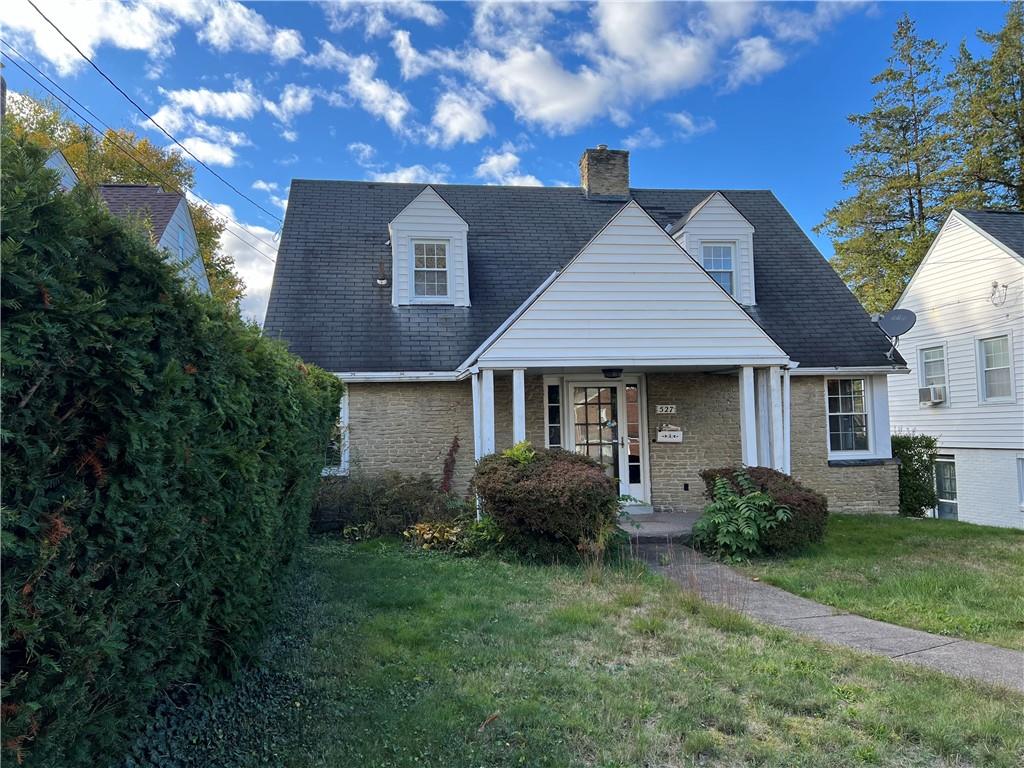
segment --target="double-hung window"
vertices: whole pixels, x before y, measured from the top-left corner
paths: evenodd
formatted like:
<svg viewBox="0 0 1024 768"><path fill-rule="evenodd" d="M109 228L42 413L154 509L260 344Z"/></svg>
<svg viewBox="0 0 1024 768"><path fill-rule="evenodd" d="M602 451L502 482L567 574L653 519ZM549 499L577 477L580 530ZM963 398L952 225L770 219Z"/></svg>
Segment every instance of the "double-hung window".
<svg viewBox="0 0 1024 768"><path fill-rule="evenodd" d="M446 241L415 240L413 244L413 298L430 300L447 298L449 294L448 253L448 245Z"/></svg>
<svg viewBox="0 0 1024 768"><path fill-rule="evenodd" d="M710 276L730 294L734 294L734 254L735 248L733 243L702 243L701 249L703 266Z"/></svg>
<svg viewBox="0 0 1024 768"><path fill-rule="evenodd" d="M835 453L850 452L865 452L870 449L869 430L868 396L866 380L861 378L827 379L827 404L829 447L830 451Z"/></svg>
<svg viewBox="0 0 1024 768"><path fill-rule="evenodd" d="M1008 335L979 339L977 353L978 357L980 401L1004 401L1013 399L1013 379L1011 361L1010 339Z"/></svg>
<svg viewBox="0 0 1024 768"><path fill-rule="evenodd" d="M945 350L943 346L936 346L921 349L919 354L920 376L920 387L941 387L945 398L947 381L945 358Z"/></svg>

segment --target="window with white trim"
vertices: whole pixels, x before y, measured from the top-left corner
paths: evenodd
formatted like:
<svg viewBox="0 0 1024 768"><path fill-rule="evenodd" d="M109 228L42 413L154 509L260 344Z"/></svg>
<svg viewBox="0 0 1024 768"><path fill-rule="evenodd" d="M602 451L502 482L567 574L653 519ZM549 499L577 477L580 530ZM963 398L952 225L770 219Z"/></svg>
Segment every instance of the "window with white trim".
<svg viewBox="0 0 1024 768"><path fill-rule="evenodd" d="M1013 399L1013 377L1012 373L1009 335L979 339L977 348L979 371L980 400L985 401L1004 401Z"/></svg>
<svg viewBox="0 0 1024 768"><path fill-rule="evenodd" d="M827 379L826 385L829 450L834 453L853 452L865 452L870 450L869 417L868 408L868 392L866 380L862 378Z"/></svg>
<svg viewBox="0 0 1024 768"><path fill-rule="evenodd" d="M1024 509L1024 457L1018 457L1016 460L1017 475L1018 483L1018 493L1019 505Z"/></svg>
<svg viewBox="0 0 1024 768"><path fill-rule="evenodd" d="M547 448L560 448L562 444L561 388L558 383L545 383L545 439Z"/></svg>
<svg viewBox="0 0 1024 768"><path fill-rule="evenodd" d="M417 299L446 299L449 293L448 258L448 242L441 241L414 240L412 244L413 250L413 296Z"/></svg>
<svg viewBox="0 0 1024 768"><path fill-rule="evenodd" d="M735 246L731 243L702 243L701 251L702 255L702 265L709 275L731 295L734 294L735 273L734 258Z"/></svg>
<svg viewBox="0 0 1024 768"><path fill-rule="evenodd" d="M921 387L942 387L944 392L947 384L945 353L945 348L941 345L919 349L919 374Z"/></svg>
<svg viewBox="0 0 1024 768"><path fill-rule="evenodd" d="M935 516L941 519L958 520L957 488L955 462L955 457L951 455L938 455L934 464L936 494L937 498L937 505L935 509Z"/></svg>

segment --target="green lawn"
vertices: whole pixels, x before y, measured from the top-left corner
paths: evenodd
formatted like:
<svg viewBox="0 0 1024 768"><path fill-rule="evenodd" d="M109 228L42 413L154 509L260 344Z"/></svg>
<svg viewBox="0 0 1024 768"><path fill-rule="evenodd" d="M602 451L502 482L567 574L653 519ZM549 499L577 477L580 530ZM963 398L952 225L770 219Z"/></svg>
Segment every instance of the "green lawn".
<svg viewBox="0 0 1024 768"><path fill-rule="evenodd" d="M263 664L246 673L231 693L200 700L153 729L144 754L174 753L179 765L388 766L814 766L1019 766L1024 755L1024 696L954 680L929 671L812 644L696 601L668 582L632 567L596 573L565 567L533 567L412 552L392 543L369 542L353 545L323 539L309 546Z"/></svg>
<svg viewBox="0 0 1024 768"><path fill-rule="evenodd" d="M798 556L753 562L746 569L768 582L790 591L853 613L927 631L1024 650L1024 531L929 519L920 520L883 516L831 515L825 541Z"/></svg>

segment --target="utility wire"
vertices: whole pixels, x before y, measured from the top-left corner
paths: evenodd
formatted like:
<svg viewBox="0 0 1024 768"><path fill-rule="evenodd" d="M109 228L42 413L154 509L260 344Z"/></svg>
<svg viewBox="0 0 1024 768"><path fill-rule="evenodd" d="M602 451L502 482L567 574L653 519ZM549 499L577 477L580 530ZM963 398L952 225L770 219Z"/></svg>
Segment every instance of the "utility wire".
<svg viewBox="0 0 1024 768"><path fill-rule="evenodd" d="M14 59L5 54L9 61L94 131L102 139L109 140L113 146L131 159L157 181L173 189L179 190L180 186L174 181L166 178L148 166L125 144L107 134L30 73ZM231 229L231 221L227 220L223 230L272 263L276 263L276 259L266 254L251 242L243 238ZM249 230L239 222L233 222L235 226L258 242L275 251L276 247ZM94 117L111 132L113 129L84 105L58 85L54 84L73 101ZM214 210L214 203L188 189L191 195ZM4 44L20 56L44 77L45 75L4 39Z"/></svg>
<svg viewBox="0 0 1024 768"><path fill-rule="evenodd" d="M166 136L194 160L237 194L279 223L283 223L282 219L261 205L243 192L195 155L174 136L161 125L137 102L108 75L88 56L47 16L39 8L32 0L26 0L39 15L88 63L113 87L155 126Z"/></svg>

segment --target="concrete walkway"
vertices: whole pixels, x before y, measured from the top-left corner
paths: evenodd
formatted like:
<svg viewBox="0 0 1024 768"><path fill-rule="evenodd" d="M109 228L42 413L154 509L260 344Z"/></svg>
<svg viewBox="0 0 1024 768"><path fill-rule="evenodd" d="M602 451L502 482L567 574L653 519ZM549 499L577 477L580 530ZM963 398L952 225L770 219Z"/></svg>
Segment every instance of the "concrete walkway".
<svg viewBox="0 0 1024 768"><path fill-rule="evenodd" d="M1024 653L980 643L941 636L878 621L840 611L757 581L724 565L709 559L682 544L667 540L657 541L638 541L635 550L651 567L709 602L729 607L758 620L827 642L931 668L956 677L977 680L1024 692Z"/></svg>

